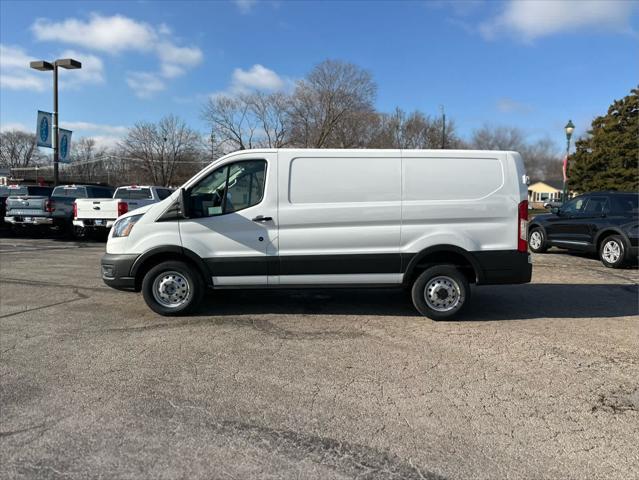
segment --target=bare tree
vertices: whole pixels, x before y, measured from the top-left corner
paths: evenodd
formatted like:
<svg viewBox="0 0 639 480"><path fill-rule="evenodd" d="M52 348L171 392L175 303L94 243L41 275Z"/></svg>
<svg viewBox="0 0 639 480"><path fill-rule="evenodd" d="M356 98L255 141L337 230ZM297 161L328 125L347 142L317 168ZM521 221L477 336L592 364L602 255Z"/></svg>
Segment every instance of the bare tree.
<svg viewBox="0 0 639 480"><path fill-rule="evenodd" d="M288 118L290 102L290 98L285 94L281 92L275 92L270 94L266 94L262 92L256 92L252 94L242 96L244 102L248 105L251 112L257 121L260 129L260 134L262 137L261 146L272 148L278 148L286 146L288 142Z"/></svg>
<svg viewBox="0 0 639 480"><path fill-rule="evenodd" d="M36 135L16 130L0 132L0 165L12 168L23 168L28 167L42 160L43 155L38 151Z"/></svg>
<svg viewBox="0 0 639 480"><path fill-rule="evenodd" d="M484 126L473 133L471 141L471 147L486 150L512 150L521 153L528 174L531 178L552 180L561 178L561 155L557 146L552 140L545 138L531 142L527 142L525 133L516 127L496 127Z"/></svg>
<svg viewBox="0 0 639 480"><path fill-rule="evenodd" d="M399 107L391 114L380 114L380 127L375 138L372 142L371 146L378 148L425 149L437 149L442 147L442 128L443 124L441 119L434 119L417 110L407 114ZM446 148L463 148L463 142L456 136L454 123L449 119L446 123L445 138Z"/></svg>
<svg viewBox="0 0 639 480"><path fill-rule="evenodd" d="M472 137L471 142L473 147L482 150L518 150L525 145L525 136L522 131L514 127L504 127L506 126L491 127L485 124L483 127L474 131Z"/></svg>
<svg viewBox="0 0 639 480"><path fill-rule="evenodd" d="M202 156L202 144L199 134L187 126L184 121L173 115L170 115L161 119L158 123L140 122L130 129L120 146L124 155L133 161L139 160L149 180L155 184L167 186L172 185L175 179L182 176L182 170L186 168L190 171Z"/></svg>
<svg viewBox="0 0 639 480"><path fill-rule="evenodd" d="M268 94L261 92L254 92L235 95L218 95L209 99L202 112L203 119L209 123L211 130L211 146L213 150L220 150L224 152L262 147L271 148L285 147L288 142L288 113L290 98L282 92L276 92Z"/></svg>
<svg viewBox="0 0 639 480"><path fill-rule="evenodd" d="M335 146L339 148L345 139L339 139L340 124L342 136L347 129L343 127L358 118L361 113L374 113L373 102L376 95L377 87L370 73L353 64L332 60L326 60L315 67L305 79L298 82L292 98L290 118L292 142L298 146L322 148Z"/></svg>
<svg viewBox="0 0 639 480"><path fill-rule="evenodd" d="M253 115L249 104L244 96L235 96L220 94L209 99L202 112L202 118L210 124L212 135L217 141L222 150L241 150L253 148L254 135L258 127L258 121Z"/></svg>
<svg viewBox="0 0 639 480"><path fill-rule="evenodd" d="M80 181L85 182L94 182L101 181L105 174L105 162L108 162L106 148L97 146L95 139L88 137L84 137L75 143L71 156L71 163L68 167L72 167L74 176Z"/></svg>

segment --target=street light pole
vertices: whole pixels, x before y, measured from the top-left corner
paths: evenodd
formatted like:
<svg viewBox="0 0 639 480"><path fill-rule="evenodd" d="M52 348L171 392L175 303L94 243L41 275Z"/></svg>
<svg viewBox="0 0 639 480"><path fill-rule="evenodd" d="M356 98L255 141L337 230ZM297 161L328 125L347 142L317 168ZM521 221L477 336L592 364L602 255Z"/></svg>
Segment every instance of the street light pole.
<svg viewBox="0 0 639 480"><path fill-rule="evenodd" d="M58 140L59 134L58 111L58 67L57 62L54 62L53 77L53 127L52 125L53 133L52 139L53 151L53 161L54 185L57 186L59 182L59 147Z"/></svg>
<svg viewBox="0 0 639 480"><path fill-rule="evenodd" d="M564 204L568 200L568 183L567 179L570 144L571 137L574 131L575 127L571 120L569 120L565 127L566 138L567 142L565 162L564 166L563 185L563 194L562 200Z"/></svg>
<svg viewBox="0 0 639 480"><path fill-rule="evenodd" d="M59 132L58 109L58 68L61 67L67 69L80 69L82 65L79 61L68 58L66 59L56 59L53 63L45 61L36 61L30 62L30 67L40 71L53 71L53 114L52 137L53 159L54 183L57 186L59 182Z"/></svg>

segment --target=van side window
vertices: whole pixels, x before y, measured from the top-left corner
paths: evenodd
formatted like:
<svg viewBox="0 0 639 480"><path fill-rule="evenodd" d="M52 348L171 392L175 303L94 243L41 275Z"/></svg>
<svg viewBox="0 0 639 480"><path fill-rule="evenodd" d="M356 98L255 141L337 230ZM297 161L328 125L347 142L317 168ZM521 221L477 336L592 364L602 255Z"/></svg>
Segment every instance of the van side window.
<svg viewBox="0 0 639 480"><path fill-rule="evenodd" d="M266 173L266 160L252 160L250 161L241 161L223 166L211 173L197 184L190 192L190 207L191 215L195 218L207 217L236 212L255 205L261 202L263 197Z"/></svg>

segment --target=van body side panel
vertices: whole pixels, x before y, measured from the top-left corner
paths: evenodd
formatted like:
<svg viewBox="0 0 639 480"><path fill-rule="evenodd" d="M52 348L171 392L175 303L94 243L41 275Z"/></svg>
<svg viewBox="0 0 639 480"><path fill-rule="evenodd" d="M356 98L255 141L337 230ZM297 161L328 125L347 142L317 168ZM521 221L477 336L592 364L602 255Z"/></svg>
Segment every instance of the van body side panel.
<svg viewBox="0 0 639 480"><path fill-rule="evenodd" d="M455 245L468 251L517 249L517 211L519 192L514 190L516 186L510 177L505 154L498 152L468 152L404 151L402 160L403 166L403 185L401 249L405 253L417 252L438 244Z"/></svg>
<svg viewBox="0 0 639 480"><path fill-rule="evenodd" d="M461 248L473 257L473 265L477 268L477 284L510 283L522 283L530 281L531 270L527 253L517 252L518 216L518 203L526 197L526 186L523 182L524 173L521 158L513 152L449 151L402 151L402 210L401 251L406 260L419 252L441 245L450 245Z"/></svg>
<svg viewBox="0 0 639 480"><path fill-rule="evenodd" d="M311 278L295 279L294 276L317 275L318 283L327 283L320 275L343 275L343 282L336 278L336 283L351 283L346 275L360 275L356 279L361 283L376 283L379 279L375 275L400 273L401 264L399 244L401 213L400 194L401 159L399 151L351 150L281 150L279 157L279 284L314 283Z"/></svg>

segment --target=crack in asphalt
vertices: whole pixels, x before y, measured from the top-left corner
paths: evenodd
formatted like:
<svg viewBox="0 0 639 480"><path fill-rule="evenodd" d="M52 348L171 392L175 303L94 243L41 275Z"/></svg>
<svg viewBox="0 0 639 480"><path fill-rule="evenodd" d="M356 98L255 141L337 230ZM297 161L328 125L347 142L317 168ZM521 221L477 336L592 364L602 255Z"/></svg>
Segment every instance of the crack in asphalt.
<svg viewBox="0 0 639 480"><path fill-rule="evenodd" d="M216 435L232 438L239 437L257 447L277 455L282 455L294 462L309 460L349 477L361 479L389 480L393 479L412 480L445 480L444 476L418 468L410 458L407 463L396 455L366 446L305 433L252 424L231 420L217 420L203 407L192 405L178 405L167 399L166 400L176 411L187 412L198 412L208 419L206 425L213 430Z"/></svg>
<svg viewBox="0 0 639 480"><path fill-rule="evenodd" d="M142 325L118 328L114 328L98 330L97 332L121 333L146 331L151 330L171 329L184 327L205 325L218 326L227 325L252 328L256 330L284 340L317 339L350 339L362 337L368 334L363 331L347 331L343 329L337 330L307 331L294 331L275 325L270 321L265 319L251 318L238 318L234 319L224 318L204 318L196 320L187 319L173 322L155 323L147 325Z"/></svg>
<svg viewBox="0 0 639 480"><path fill-rule="evenodd" d="M38 286L56 288L63 288L67 289L70 288L86 290L93 291L100 291L105 292L109 291L109 287L105 286L101 287L95 287L79 286L70 284L66 284L50 282L35 280L31 280L16 278L0 278L0 283L4 283L20 285L24 285L38 287Z"/></svg>
<svg viewBox="0 0 639 480"><path fill-rule="evenodd" d="M77 301L87 299L91 297L80 292L75 287L72 292L78 297L49 304L31 308L28 308L23 310L2 315L0 315L0 319L6 318L27 313L45 309L66 304L72 303Z"/></svg>

